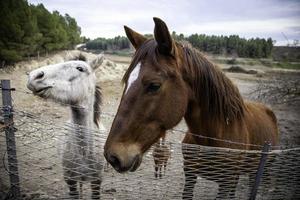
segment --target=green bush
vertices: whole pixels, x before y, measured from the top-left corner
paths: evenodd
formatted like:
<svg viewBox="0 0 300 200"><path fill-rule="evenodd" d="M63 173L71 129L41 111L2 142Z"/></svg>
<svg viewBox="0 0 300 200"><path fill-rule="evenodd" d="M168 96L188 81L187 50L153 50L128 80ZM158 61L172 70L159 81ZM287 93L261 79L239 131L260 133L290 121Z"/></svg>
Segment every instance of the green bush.
<svg viewBox="0 0 300 200"><path fill-rule="evenodd" d="M23 58L22 57L21 55L16 52L18 51L12 50L11 50L4 49L0 50L0 59L4 61L5 64L11 64L15 62L19 61Z"/></svg>

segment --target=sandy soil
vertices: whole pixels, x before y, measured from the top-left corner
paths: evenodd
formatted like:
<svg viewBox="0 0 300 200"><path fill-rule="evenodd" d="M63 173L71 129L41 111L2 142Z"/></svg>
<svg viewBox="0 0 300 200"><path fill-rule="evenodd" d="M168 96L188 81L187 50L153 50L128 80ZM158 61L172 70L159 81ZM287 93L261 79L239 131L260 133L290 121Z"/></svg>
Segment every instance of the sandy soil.
<svg viewBox="0 0 300 200"><path fill-rule="evenodd" d="M19 167L22 180L22 185L29 199L53 199L66 195L66 188L62 178L61 165L56 146L58 138L55 134L62 129L55 128L57 124L63 124L68 118L69 108L50 101L45 101L32 95L26 88L27 72L44 65L61 62L68 59L69 55L78 53L78 51L72 51L70 52L63 52L53 55L48 58L42 58L38 61L24 62L20 63L13 69L9 69L0 71L0 79L10 79L12 87L16 89L13 93L13 100L14 108L18 111L24 111L32 113L41 120L44 124L33 122L30 118L15 114L21 119L16 119L16 123L20 123L20 130L23 130L26 135L19 132L18 153L20 165ZM145 156L144 161L137 175L130 174L120 175L114 172L111 166L105 169L102 193L104 199L132 199L132 193L136 199L169 199L180 198L180 194L183 186L182 158L179 146L174 145L172 148L172 157L170 161L169 167L164 178L159 181L154 178L153 174L154 170L152 166L154 162L150 152ZM111 55L107 55L103 64L97 72L98 83L102 88L104 99L102 121L108 131L112 121L112 117L106 114L115 114L120 100L123 87L120 81L130 62L131 58ZM300 110L299 101L287 104L279 104L269 105L274 111L278 119L280 130L280 135L281 145L286 146L300 146L300 136L299 132L300 128ZM259 71L259 75L228 73L227 74L238 86L243 96L247 99L253 99L252 91L256 88L259 80L267 80L273 77L269 75L271 69L259 66L255 66L254 68ZM8 188L8 177L2 162L0 164L0 198ZM206 182L202 179L202 184L198 185L202 187L202 191L213 199L217 186L212 182ZM6 158L5 141L4 132L0 131L0 158ZM184 134L177 133L169 134L167 140L171 141L175 144L179 144ZM104 143L107 133L104 133L98 137L100 147ZM182 121L178 126L179 129L185 130L185 125ZM144 190L148 185L152 185L151 191ZM300 78L299 73L296 73L292 78ZM89 59L96 56L91 54L86 54ZM23 121L31 128L27 128L22 122ZM175 191L167 190L173 186ZM222 68L230 67L226 65L221 65ZM152 197L145 197L152 193ZM210 189L207 185L213 185ZM254 66L247 66L245 67L252 68ZM40 134L41 130L45 134ZM84 186L87 190L89 186ZM245 192L245 188L241 192Z"/></svg>

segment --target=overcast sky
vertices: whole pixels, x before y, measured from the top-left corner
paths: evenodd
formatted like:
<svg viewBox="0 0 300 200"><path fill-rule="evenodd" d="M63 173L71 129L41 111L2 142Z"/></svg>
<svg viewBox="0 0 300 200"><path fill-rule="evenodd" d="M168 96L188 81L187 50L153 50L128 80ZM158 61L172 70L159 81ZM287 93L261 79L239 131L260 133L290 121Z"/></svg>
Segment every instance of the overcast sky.
<svg viewBox="0 0 300 200"><path fill-rule="evenodd" d="M170 31L174 31L188 35L194 33L203 33L211 35L224 35L237 34L245 38L256 37L271 37L277 41L276 46L288 43L282 34L285 34L291 44L295 38L300 40L300 0L200 0L119 0L117 1L109 0L30 0L28 1L33 4L43 3L48 10L52 11L57 10L62 14L67 13L75 18L82 31L82 35L93 39L97 37L113 37L119 35L125 35L122 25L127 25L133 29L141 33L152 33L154 24L152 18L154 16L161 18L167 23Z"/></svg>

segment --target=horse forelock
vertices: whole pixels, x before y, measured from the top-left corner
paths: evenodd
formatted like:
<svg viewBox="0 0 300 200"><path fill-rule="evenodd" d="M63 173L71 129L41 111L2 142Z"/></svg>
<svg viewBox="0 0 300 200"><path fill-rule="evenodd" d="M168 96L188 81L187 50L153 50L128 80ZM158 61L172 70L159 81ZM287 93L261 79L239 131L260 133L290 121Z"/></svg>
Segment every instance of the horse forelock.
<svg viewBox="0 0 300 200"><path fill-rule="evenodd" d="M155 66L159 66L158 59L158 53L156 41L154 39L150 39L143 43L139 49L137 49L132 59L128 69L127 70L122 79L122 82L123 84L127 83L132 72L135 68L135 67L139 65L139 62L142 66L144 58L150 59L150 62Z"/></svg>
<svg viewBox="0 0 300 200"><path fill-rule="evenodd" d="M219 67L215 65L211 62L203 55L196 49L189 45L183 45L183 50L185 59L183 64L187 80L191 86L194 92L203 113L210 120L218 120L226 123L237 118L243 118L245 111L245 105L241 95L238 89L232 82L220 69Z"/></svg>
<svg viewBox="0 0 300 200"><path fill-rule="evenodd" d="M87 58L84 54L80 53L76 55L72 55L72 57L68 58L68 61L71 61L78 60L86 62L87 60Z"/></svg>

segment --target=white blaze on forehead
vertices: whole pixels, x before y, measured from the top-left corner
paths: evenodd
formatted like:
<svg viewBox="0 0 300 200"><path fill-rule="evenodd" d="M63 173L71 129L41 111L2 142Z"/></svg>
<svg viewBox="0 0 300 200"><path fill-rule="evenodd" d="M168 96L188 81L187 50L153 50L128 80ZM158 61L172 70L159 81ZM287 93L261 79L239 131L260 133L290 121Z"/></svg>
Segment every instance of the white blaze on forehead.
<svg viewBox="0 0 300 200"><path fill-rule="evenodd" d="M139 75L141 65L140 61L135 67L134 69L130 74L129 79L128 77L127 88L125 93L125 95L131 86L137 79Z"/></svg>

